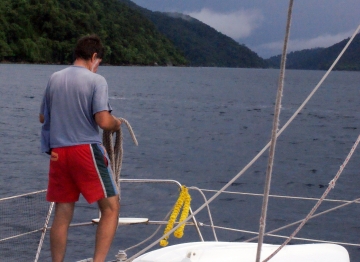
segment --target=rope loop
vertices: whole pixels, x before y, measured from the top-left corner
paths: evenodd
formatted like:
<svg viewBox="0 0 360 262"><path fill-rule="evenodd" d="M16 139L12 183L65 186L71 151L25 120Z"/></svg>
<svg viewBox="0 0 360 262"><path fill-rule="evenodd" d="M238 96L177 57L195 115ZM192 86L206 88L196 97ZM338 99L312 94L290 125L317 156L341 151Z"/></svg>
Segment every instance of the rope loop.
<svg viewBox="0 0 360 262"><path fill-rule="evenodd" d="M183 185L181 188L181 191L177 200L175 204L166 227L164 231L164 235L166 235L174 226L176 220L182 208L182 210L179 221L180 223L186 219L189 213L190 207L191 197L186 186ZM183 236L186 223L185 223L175 230L174 235L175 237L180 238ZM160 241L160 245L164 247L168 245L168 240L169 236L167 236Z"/></svg>
<svg viewBox="0 0 360 262"><path fill-rule="evenodd" d="M119 130L115 132L103 130L103 144L108 154L115 181L120 193L120 174L122 165L123 153L123 137L121 127L121 125ZM120 123L125 123L134 142L137 147L138 142L133 131L131 126L127 120L122 118L117 118L122 122ZM115 139L113 138L115 134Z"/></svg>

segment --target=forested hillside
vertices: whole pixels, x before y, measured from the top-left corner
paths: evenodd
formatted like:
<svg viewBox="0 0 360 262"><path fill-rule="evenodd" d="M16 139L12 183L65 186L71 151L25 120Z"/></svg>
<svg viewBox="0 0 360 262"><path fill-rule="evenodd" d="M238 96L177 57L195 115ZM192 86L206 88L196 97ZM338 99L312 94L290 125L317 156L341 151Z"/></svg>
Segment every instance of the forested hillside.
<svg viewBox="0 0 360 262"><path fill-rule="evenodd" d="M72 51L77 39L81 36L94 33L98 34L106 46L106 55L103 62L116 65L128 64L151 65L155 64L164 65L168 64L181 65L188 63L183 56L166 37L159 33L153 24L137 11L116 0L0 0L0 61L43 63L71 63L73 59Z"/></svg>
<svg viewBox="0 0 360 262"><path fill-rule="evenodd" d="M330 47L326 48L321 48L311 49L293 52L289 53L287 57L287 68L292 69L300 69L323 70L327 70L332 64L345 46L349 39L346 39ZM358 34L353 41L335 67L334 70L360 71L360 34ZM279 56L272 57L267 60L271 67L279 68L281 58L279 54Z"/></svg>
<svg viewBox="0 0 360 262"><path fill-rule="evenodd" d="M182 50L186 58L190 61L190 65L195 66L209 66L228 67L259 68L266 67L266 64L263 59L244 45L241 45L231 38L221 33L201 22L188 16L174 13L166 13L153 12L149 16L156 26L158 30L170 39L178 49Z"/></svg>
<svg viewBox="0 0 360 262"><path fill-rule="evenodd" d="M268 67L279 68L281 56L277 56L264 60L244 45L240 44L203 23L189 16L177 13L169 13L153 12L139 6L128 0L0 0L0 62L12 62L47 63L68 64L73 62L73 56L72 51L77 39L81 36L94 33L99 35L106 47L106 53L104 63L115 65L180 65L203 66L257 68L264 68ZM291 52L287 58L287 69L298 69L327 70L345 45L348 38L328 48L320 48ZM360 34L355 39L337 65L334 70L360 70Z"/></svg>
<svg viewBox="0 0 360 262"><path fill-rule="evenodd" d="M187 15L176 13L168 13L154 12L140 7L128 0L119 0L132 8L141 12L153 22L159 31L172 41L177 48L182 51L191 66L206 66L229 67L258 68L262 68L267 66L266 62L255 53L245 46L238 43L231 38L219 32L207 25Z"/></svg>

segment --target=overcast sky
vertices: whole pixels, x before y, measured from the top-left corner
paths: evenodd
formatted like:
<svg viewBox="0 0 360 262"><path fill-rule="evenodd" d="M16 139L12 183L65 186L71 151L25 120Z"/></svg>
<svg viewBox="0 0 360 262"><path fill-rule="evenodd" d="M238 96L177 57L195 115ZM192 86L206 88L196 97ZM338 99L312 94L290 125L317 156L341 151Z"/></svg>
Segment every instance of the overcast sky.
<svg viewBox="0 0 360 262"><path fill-rule="evenodd" d="M273 55L281 54L282 45L284 38L287 13L289 2L288 0L131 0L137 4L153 11L172 12L178 12L187 14L209 25L222 33L231 37L239 43L244 44L263 58L267 58ZM295 0L294 3L289 47L288 51L293 51L318 47L328 47L352 35L360 23L360 0Z"/></svg>

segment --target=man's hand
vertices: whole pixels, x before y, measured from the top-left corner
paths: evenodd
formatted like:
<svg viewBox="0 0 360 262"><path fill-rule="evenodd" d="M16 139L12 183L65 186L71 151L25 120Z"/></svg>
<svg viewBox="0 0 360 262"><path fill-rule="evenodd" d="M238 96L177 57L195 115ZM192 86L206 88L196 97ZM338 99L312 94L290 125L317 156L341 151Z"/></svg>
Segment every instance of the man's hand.
<svg viewBox="0 0 360 262"><path fill-rule="evenodd" d="M114 128L113 130L114 132L120 130L121 123L122 123L120 119L114 116L113 117L116 122L115 130Z"/></svg>

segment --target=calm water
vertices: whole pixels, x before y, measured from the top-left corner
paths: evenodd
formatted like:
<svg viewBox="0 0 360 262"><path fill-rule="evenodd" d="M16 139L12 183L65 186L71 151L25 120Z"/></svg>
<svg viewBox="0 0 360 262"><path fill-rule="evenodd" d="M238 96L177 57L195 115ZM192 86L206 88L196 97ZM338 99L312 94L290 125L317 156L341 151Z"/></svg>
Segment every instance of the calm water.
<svg viewBox="0 0 360 262"><path fill-rule="evenodd" d="M124 130L124 156L122 178L159 178L174 179L186 185L210 189L219 189L242 169L269 141L277 86L278 70L209 68L117 67L102 67L98 71L108 80L110 101L115 115L127 119L131 124L139 142L139 147L134 146L128 133ZM360 72L333 72L306 107L278 140L274 166L271 193L295 196L320 197L342 163L359 134L360 113L358 109L360 102L359 90ZM51 73L65 66L21 65L0 65L0 139L2 144L0 158L0 197L4 197L44 189L47 184L48 156L39 152L39 132L38 113L42 94ZM177 191L175 186L161 185L135 185L123 184L121 216L148 217L152 220L162 220L176 200ZM310 221L300 233L299 237L359 243L360 227L358 220L360 208L357 204ZM231 195L221 195L212 205L212 214L216 225L258 231L261 198ZM325 72L321 71L290 71L286 75L280 126L282 126L313 89ZM300 202L271 199L266 229L270 230L303 218L315 203L311 201ZM347 200L352 200L359 197L359 151L357 149L329 197ZM67 261L75 261L91 256L95 226L70 229ZM264 154L229 190L256 193L262 193L268 154ZM154 226L120 227L108 258L113 259L117 251L136 243L141 238L149 235L155 230ZM88 222L97 216L96 205L89 206L80 201L73 222ZM219 240L239 241L248 239L251 235L217 230ZM198 240L194 229L187 227L183 241ZM352 261L359 261L360 248L348 247ZM202 204L200 195L192 190L193 210ZM44 251L39 261L49 261L48 239L45 239ZM210 223L206 212L200 212L198 218L201 222ZM213 240L211 233L207 228L202 231L206 240ZM324 210L338 204L325 203L319 209ZM281 243L279 239L267 238L264 242ZM284 235L292 232L292 228L278 233ZM169 244L179 243L172 236Z"/></svg>

